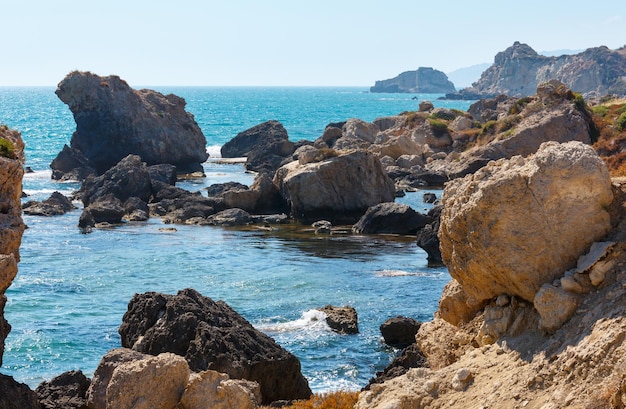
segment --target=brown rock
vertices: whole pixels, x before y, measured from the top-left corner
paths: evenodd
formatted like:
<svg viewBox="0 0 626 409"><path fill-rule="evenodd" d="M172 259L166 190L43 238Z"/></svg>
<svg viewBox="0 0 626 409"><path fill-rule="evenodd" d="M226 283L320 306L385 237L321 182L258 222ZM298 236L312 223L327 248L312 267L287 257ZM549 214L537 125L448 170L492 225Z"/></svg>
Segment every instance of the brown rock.
<svg viewBox="0 0 626 409"><path fill-rule="evenodd" d="M575 142L560 144L551 142L543 145L536 154L526 159L520 157L494 162L475 174L449 183L445 189L442 202L444 206L439 234L443 259L453 277L460 283L467 295L480 302L504 294L515 295L531 302L542 285L562 276L565 271L575 266L578 258L593 242L602 238L610 229L610 217L606 210L613 199L610 180L606 167L590 146Z"/></svg>
<svg viewBox="0 0 626 409"><path fill-rule="evenodd" d="M209 370L196 374L192 374L180 401L180 409L255 409L260 405L261 399L260 389L258 383L244 380L233 380L229 379L228 375L214 371Z"/></svg>
<svg viewBox="0 0 626 409"><path fill-rule="evenodd" d="M326 321L327 323L333 331L343 334L355 334L359 333L358 324L358 316L356 310L351 306L337 307L329 305L318 309L326 314Z"/></svg>

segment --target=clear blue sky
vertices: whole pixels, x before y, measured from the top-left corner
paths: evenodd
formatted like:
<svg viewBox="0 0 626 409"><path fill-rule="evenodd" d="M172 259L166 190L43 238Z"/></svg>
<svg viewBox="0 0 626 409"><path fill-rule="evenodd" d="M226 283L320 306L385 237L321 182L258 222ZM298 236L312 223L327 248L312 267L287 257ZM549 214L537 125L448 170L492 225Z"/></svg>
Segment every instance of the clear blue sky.
<svg viewBox="0 0 626 409"><path fill-rule="evenodd" d="M626 45L626 1L602 2L552 0L509 2L496 1L342 0L101 0L0 0L1 34L0 85L56 85L71 70L88 70L101 75L117 74L133 85L346 85L369 86L376 80L393 77L401 72L424 66L448 72L463 67L493 61L494 55L520 40L538 51L587 48L604 45L614 49Z"/></svg>

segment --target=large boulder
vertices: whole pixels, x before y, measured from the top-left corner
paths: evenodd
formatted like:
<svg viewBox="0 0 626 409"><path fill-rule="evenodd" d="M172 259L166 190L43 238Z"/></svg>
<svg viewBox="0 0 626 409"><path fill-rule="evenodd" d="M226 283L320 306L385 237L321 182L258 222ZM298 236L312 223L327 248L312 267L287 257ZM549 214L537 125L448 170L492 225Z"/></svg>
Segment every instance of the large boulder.
<svg viewBox="0 0 626 409"><path fill-rule="evenodd" d="M611 228L608 209L613 197L610 177L605 165L590 146L577 142L562 143L550 142L542 145L537 153L526 159L518 156L511 159L493 162L474 174L450 182L444 191L442 202L444 206L439 233L442 257L451 274L461 285L467 296L477 302L490 299L501 294L514 295L531 302L542 285L553 281L575 265L579 256L587 251L592 243L602 238Z"/></svg>
<svg viewBox="0 0 626 409"><path fill-rule="evenodd" d="M42 409L36 393L29 388L28 385L15 381L13 377L1 374L0 375L0 408L7 409Z"/></svg>
<svg viewBox="0 0 626 409"><path fill-rule="evenodd" d="M231 378L252 380L259 383L264 404L279 400L288 400L308 398L311 394L308 383L301 373L298 359L278 345L273 339L257 330L247 321L222 301L214 301L191 289L185 289L174 295L155 293L136 294L130 302L119 330L122 341L122 346L153 355L169 352L185 357L191 369L197 372L209 369L227 373Z"/></svg>
<svg viewBox="0 0 626 409"><path fill-rule="evenodd" d="M355 334L359 333L358 322L358 316L357 312L354 308L349 306L339 307L329 305L317 309L326 315L326 321L330 328L334 331L341 334Z"/></svg>
<svg viewBox="0 0 626 409"><path fill-rule="evenodd" d="M370 207L353 227L353 232L358 234L362 233L369 234L400 234L405 235L410 234L414 234L420 229L427 225L431 220L426 216L414 210L408 205L390 202L386 202Z"/></svg>
<svg viewBox="0 0 626 409"><path fill-rule="evenodd" d="M83 183L77 194L81 199L85 207L108 195L112 195L121 201L122 203L132 197L137 197L146 202L149 201L152 195L152 185L148 168L139 156L135 155L128 155L113 167L100 176L87 178Z"/></svg>
<svg viewBox="0 0 626 409"><path fill-rule="evenodd" d="M292 216L297 220L306 223L324 219L336 224L356 222L369 207L385 202L392 202L395 196L395 190L393 182L387 175L378 159L374 154L362 151L357 151L303 165L295 161L280 168L276 173L274 181L284 199L290 204Z"/></svg>
<svg viewBox="0 0 626 409"><path fill-rule="evenodd" d="M180 409L199 409L203 408L218 409L255 409L260 405L261 399L260 389L258 383L244 380L229 379L228 375L214 371L208 370L197 374L193 373L180 401Z"/></svg>
<svg viewBox="0 0 626 409"><path fill-rule="evenodd" d="M69 106L76 123L76 130L72 136L70 147L79 151L87 158L100 175L130 154L137 154L149 165L167 163L175 165L181 173L202 171L202 164L208 157L206 150L206 140L193 115L185 111L186 100L172 94L164 95L152 90L134 90L123 80L116 76L101 77L92 73L74 71L67 75L58 85L56 95Z"/></svg>
<svg viewBox="0 0 626 409"><path fill-rule="evenodd" d="M232 139L223 145L220 150L222 158L247 157L258 145L270 145L274 143L279 143L283 141L288 141L288 133L282 124L275 120L269 120L239 133Z"/></svg>
<svg viewBox="0 0 626 409"><path fill-rule="evenodd" d="M380 325L380 331L385 343L388 345L399 348L405 348L415 342L415 337L420 327L421 323L415 319L401 316L397 316L389 319Z"/></svg>

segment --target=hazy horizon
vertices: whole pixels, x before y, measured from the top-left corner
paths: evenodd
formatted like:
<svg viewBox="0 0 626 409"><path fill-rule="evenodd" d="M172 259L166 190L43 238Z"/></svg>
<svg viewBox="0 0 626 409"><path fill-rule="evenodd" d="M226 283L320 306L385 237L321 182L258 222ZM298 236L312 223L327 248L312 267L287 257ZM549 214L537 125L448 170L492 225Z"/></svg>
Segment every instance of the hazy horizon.
<svg viewBox="0 0 626 409"><path fill-rule="evenodd" d="M235 0L228 2L185 0L174 2L162 0L110 1L105 5L75 0L24 0L3 5L3 26L6 34L0 41L4 62L0 67L0 86L55 86L72 70L90 71L102 76L118 75L134 87L145 85L156 86L372 86L376 80L392 78L403 72L427 66L448 73L459 69L493 61L494 55L519 41L539 50L583 49L604 45L612 49L621 48L626 40L626 4L609 7L591 7L579 0L550 2L526 1L522 7L501 7L501 3L491 0L474 4L458 1L447 2L445 9L432 2L422 4L408 0L386 2L346 0L341 2L325 0L311 3L271 0L262 3L249 0Z"/></svg>

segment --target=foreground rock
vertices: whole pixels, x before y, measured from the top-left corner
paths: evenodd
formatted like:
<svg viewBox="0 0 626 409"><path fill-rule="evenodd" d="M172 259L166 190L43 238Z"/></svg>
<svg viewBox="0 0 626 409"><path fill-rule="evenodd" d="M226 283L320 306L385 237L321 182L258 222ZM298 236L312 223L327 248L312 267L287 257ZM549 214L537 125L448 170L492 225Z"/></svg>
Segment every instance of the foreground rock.
<svg viewBox="0 0 626 409"><path fill-rule="evenodd" d="M123 80L116 76L101 77L92 73L74 71L64 78L57 87L56 94L71 110L76 123L76 130L72 136L70 148L81 153L98 174L102 174L129 154L139 155L148 165L168 163L176 166L179 173L203 172L201 164L209 157L206 151L206 140L192 114L185 111L185 100L172 94L165 96L153 90L134 90ZM67 166L63 166L63 171L67 171Z"/></svg>
<svg viewBox="0 0 626 409"><path fill-rule="evenodd" d="M581 143L572 142L565 144L549 143L543 144L537 154L526 159L519 157L490 164L475 174L452 182L447 185L442 201L444 206L439 234L442 256L452 276L461 283L465 292L477 301L487 300L502 294L514 295L531 302L542 285L552 281L574 266L579 256L588 250L590 244L606 235L611 226L607 209L613 198L610 179L605 165L590 147Z"/></svg>
<svg viewBox="0 0 626 409"><path fill-rule="evenodd" d="M38 409L42 408L40 404L36 393L29 388L26 384L19 383L12 378L12 377L0 374L0 407L4 409Z"/></svg>
<svg viewBox="0 0 626 409"><path fill-rule="evenodd" d="M282 197L290 204L292 218L307 224L324 218L334 224L355 223L369 207L380 203L393 201L395 193L394 185L385 172L377 157L370 153L361 150L316 162L303 164L295 161L280 168L276 173L274 184L278 186Z"/></svg>
<svg viewBox="0 0 626 409"><path fill-rule="evenodd" d="M561 277L542 285L532 303L519 297L502 294L481 304L464 292L464 287L471 286L473 278L469 277L461 283L453 281L446 287L435 319L421 326L416 337L417 344L426 357L428 368L409 369L406 374L386 381L360 394L356 409L379 409L395 407L428 408L460 407L535 408L622 408L626 403L626 318L626 304L622 302L626 295L626 180L612 179L613 202L601 210L610 212L612 229L604 241L595 243L580 257L571 270L564 271ZM571 180L557 172L556 179L565 193ZM509 248L500 261L516 256L519 248ZM522 216L517 228L537 224L534 219L525 220ZM471 308L473 312L459 320L464 305L466 312ZM574 304L574 313L563 319L563 313L570 314L570 306ZM449 309L451 305L460 307L456 314ZM570 202L580 204L575 197ZM455 297L457 302L449 303Z"/></svg>
<svg viewBox="0 0 626 409"><path fill-rule="evenodd" d="M43 409L87 409L87 394L90 384L90 380L80 371L69 371L55 377L49 381L44 381L37 387L35 391Z"/></svg>
<svg viewBox="0 0 626 409"><path fill-rule="evenodd" d="M298 359L275 343L270 337L254 329L250 323L221 301L216 302L190 289L180 291L177 295L153 293L136 294L130 302L119 330L122 340L122 346L153 355L169 352L185 357L191 369L197 372L209 369L225 373L233 378L251 380L259 383L264 404L279 400L305 399L312 395L306 379L302 376Z"/></svg>

